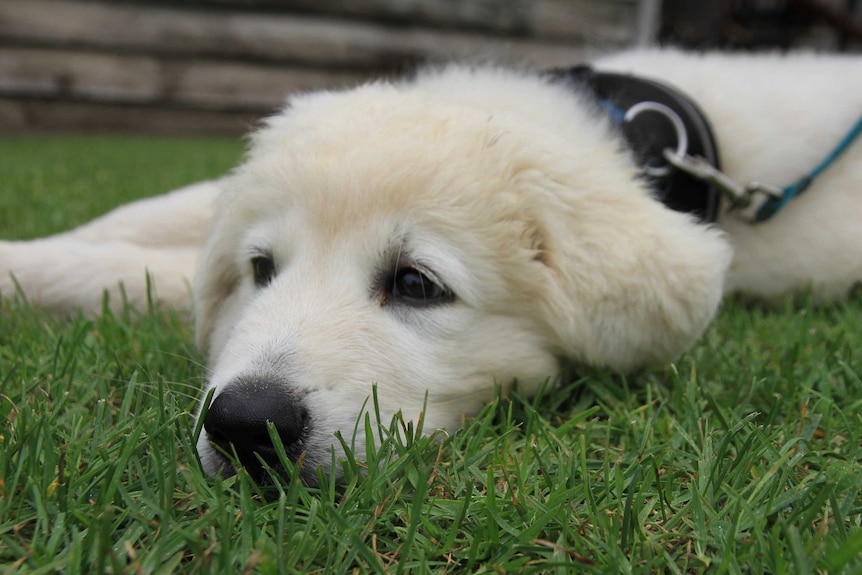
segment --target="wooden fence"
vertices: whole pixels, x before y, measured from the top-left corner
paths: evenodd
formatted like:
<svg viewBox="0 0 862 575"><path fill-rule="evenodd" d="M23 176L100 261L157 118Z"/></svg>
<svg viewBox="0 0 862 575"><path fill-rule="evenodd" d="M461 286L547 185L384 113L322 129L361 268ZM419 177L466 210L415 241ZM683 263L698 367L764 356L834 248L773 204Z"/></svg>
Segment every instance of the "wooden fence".
<svg viewBox="0 0 862 575"><path fill-rule="evenodd" d="M453 59L488 60L534 66L572 65L588 56L586 45L593 51L629 44L635 36L636 0L211 0L162 2L143 1L33 0L1 0L0 5L0 133L129 131L141 133L240 134L257 118L275 109L289 92L350 85L375 75L405 71L420 62Z"/></svg>

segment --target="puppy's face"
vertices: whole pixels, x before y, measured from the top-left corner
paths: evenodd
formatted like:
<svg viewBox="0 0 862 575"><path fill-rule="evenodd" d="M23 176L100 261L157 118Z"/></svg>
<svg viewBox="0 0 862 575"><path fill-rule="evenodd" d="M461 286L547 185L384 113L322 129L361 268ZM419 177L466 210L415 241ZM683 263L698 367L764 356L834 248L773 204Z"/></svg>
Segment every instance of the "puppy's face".
<svg viewBox="0 0 862 575"><path fill-rule="evenodd" d="M255 137L248 160L227 182L215 226L204 252L195 288L198 337L210 354L213 398L198 449L207 472L231 469L219 449L236 452L243 464L263 481L258 458L277 464L266 421L272 422L289 457L302 463L303 479L313 482L317 465L328 467L338 432L361 453L365 443L362 415L374 409L370 398L375 384L383 423L400 410L407 421L422 418L425 430L453 429L491 397L496 382L504 386L516 379L527 392L555 373L561 358L624 369L677 354L705 327L718 302L727 257L725 244L711 232L653 202L632 178L631 168L598 122L586 123L593 142L573 140L531 118L507 109L490 111L459 101L442 101L432 91L377 85L350 92L301 97Z"/></svg>

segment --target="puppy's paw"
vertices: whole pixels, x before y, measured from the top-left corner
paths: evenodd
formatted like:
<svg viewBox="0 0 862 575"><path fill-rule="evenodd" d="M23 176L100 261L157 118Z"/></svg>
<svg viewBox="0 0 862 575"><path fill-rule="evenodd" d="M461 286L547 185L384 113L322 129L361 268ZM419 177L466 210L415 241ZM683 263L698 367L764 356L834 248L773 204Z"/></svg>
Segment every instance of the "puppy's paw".
<svg viewBox="0 0 862 575"><path fill-rule="evenodd" d="M38 289L38 269L41 263L31 248L32 242L22 242L0 240L0 299L11 299L17 296L29 297L31 295L35 296Z"/></svg>
<svg viewBox="0 0 862 575"><path fill-rule="evenodd" d="M83 267L76 243L51 238L26 241L0 241L0 299L24 298L29 302L54 311L65 312L75 308L66 304L79 285L86 284L93 271Z"/></svg>
<svg viewBox="0 0 862 575"><path fill-rule="evenodd" d="M0 240L0 298L9 299L16 293L16 285L13 276L14 272L12 266L13 253L15 245L13 242Z"/></svg>

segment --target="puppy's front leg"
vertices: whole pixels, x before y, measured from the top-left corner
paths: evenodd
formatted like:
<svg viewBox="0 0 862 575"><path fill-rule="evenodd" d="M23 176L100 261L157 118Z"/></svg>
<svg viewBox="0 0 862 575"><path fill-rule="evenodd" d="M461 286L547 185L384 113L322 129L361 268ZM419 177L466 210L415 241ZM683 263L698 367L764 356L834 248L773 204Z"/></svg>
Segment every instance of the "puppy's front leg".
<svg viewBox="0 0 862 575"><path fill-rule="evenodd" d="M61 235L90 243L123 242L140 246L164 248L171 247L200 247L208 234L213 214L215 200L221 190L218 181L204 181L184 187L166 194L143 199L121 206L90 222Z"/></svg>
<svg viewBox="0 0 862 575"><path fill-rule="evenodd" d="M189 286L194 273L198 252L209 230L215 200L220 190L218 181L194 184L167 194L132 202L75 229L43 239L16 242L0 241L0 297L10 298L20 291L28 300L57 313L68 313L78 308L89 314L101 311L104 290L109 291L111 308L119 309L124 298L135 307L144 308L150 295L172 308L184 309L189 307ZM148 284L148 274L153 283Z"/></svg>
<svg viewBox="0 0 862 575"><path fill-rule="evenodd" d="M65 314L80 309L91 315L102 311L103 294L107 289L111 308L117 310L122 307L124 299L139 309L146 309L151 290L152 297L175 309L188 309L190 304L190 283L193 277L199 250L195 247L179 248L147 248L124 242L91 243L60 236L45 239L21 242L0 242L0 297L10 298L20 291L28 300L56 313Z"/></svg>

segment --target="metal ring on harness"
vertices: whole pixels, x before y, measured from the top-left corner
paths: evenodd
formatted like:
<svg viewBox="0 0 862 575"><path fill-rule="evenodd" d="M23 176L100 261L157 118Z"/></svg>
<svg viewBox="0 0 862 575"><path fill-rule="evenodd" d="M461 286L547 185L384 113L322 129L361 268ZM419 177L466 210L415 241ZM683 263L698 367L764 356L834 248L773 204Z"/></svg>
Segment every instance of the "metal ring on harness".
<svg viewBox="0 0 862 575"><path fill-rule="evenodd" d="M573 67L550 70L547 74L553 79L560 79L579 92L584 91L594 97L597 105L607 111L613 124L618 126L642 175L657 199L673 210L694 214L704 222L714 222L718 215L720 200L718 187L711 181L700 179L683 170L670 167L667 157L701 157L717 170L721 168L719 156L708 120L695 102L674 87L648 78L618 73L597 71L589 66L579 65ZM658 109L655 104L667 106L675 116ZM685 129L682 133L673 117L679 117ZM658 111L656 115L641 115L647 111ZM626 111L630 109L628 121L624 120ZM654 103L647 106L637 106L643 102ZM685 134L685 143L681 142L680 134Z"/></svg>
<svg viewBox="0 0 862 575"><path fill-rule="evenodd" d="M669 120L673 127L677 138L677 146L674 153L676 157L682 157L687 153L688 143L688 136L682 119L669 107L657 102L649 101L643 101L635 104L627 109L623 118L624 123L629 123L637 116L644 112L655 112L663 115ZM663 166L645 166L642 168L645 174L654 177L663 177L669 175L672 168L668 165Z"/></svg>

